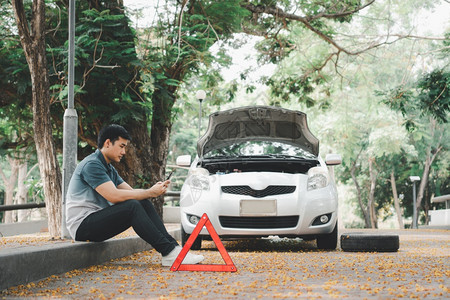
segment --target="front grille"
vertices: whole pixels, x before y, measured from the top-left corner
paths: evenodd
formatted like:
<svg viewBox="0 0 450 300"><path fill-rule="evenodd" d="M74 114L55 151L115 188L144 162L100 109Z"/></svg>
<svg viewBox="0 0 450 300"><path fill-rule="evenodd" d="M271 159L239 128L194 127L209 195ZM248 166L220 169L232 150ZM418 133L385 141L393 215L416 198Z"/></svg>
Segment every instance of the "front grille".
<svg viewBox="0 0 450 300"><path fill-rule="evenodd" d="M299 218L298 214L297 216L288 216L266 217L241 217L223 216L219 216L219 220L222 227L230 228L251 229L267 229L288 228L292 228L297 226Z"/></svg>
<svg viewBox="0 0 450 300"><path fill-rule="evenodd" d="M296 186L271 185L266 188L262 190L255 190L248 186L242 185L236 186L222 186L222 192L230 194L243 195L251 196L256 198L260 198L273 195L289 194L294 192L296 190Z"/></svg>

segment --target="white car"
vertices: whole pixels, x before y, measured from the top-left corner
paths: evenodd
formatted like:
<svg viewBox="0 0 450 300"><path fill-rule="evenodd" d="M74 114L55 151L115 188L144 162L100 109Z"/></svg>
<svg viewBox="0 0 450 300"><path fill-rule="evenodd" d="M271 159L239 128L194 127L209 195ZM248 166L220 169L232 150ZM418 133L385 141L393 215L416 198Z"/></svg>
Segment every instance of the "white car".
<svg viewBox="0 0 450 300"><path fill-rule="evenodd" d="M177 157L177 164L181 166L190 166L188 176L182 188L180 196L182 241L184 245L203 214L207 214L215 230L222 239L247 238L256 238L272 236L299 238L307 240L316 239L318 249L335 249L337 245L337 216L338 200L336 188L328 166L341 164L341 157L337 154L328 154L324 162L319 155L319 141L308 129L306 113L275 107L259 106L237 108L210 114L208 130L199 140L197 146L198 155L192 163L190 155ZM191 249L200 249L203 238L210 237L207 229L203 228Z"/></svg>

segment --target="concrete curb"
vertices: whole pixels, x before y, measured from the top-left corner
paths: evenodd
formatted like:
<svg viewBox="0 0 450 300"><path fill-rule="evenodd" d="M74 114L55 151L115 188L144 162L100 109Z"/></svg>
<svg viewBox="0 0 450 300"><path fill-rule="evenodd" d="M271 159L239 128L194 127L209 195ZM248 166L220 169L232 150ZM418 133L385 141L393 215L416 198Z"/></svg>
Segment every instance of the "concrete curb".
<svg viewBox="0 0 450 300"><path fill-rule="evenodd" d="M140 238L136 236L124 238L108 240L100 243L80 242L75 242L69 241L62 243L52 245L34 246L25 247L17 249L5 249L0 252L0 291L10 287L43 279L49 276L64 273L75 269L84 268L89 266L102 264L110 260L128 256L134 253L151 249L153 248ZM180 240L180 230L177 229L168 231L175 239Z"/></svg>

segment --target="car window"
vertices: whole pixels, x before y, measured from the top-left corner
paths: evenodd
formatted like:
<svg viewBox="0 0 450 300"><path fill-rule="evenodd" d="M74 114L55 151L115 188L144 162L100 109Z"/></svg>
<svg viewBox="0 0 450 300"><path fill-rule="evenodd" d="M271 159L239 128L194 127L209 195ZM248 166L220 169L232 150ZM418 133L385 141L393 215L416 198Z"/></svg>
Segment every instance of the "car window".
<svg viewBox="0 0 450 300"><path fill-rule="evenodd" d="M205 158L226 157L258 156L281 157L298 157L310 159L315 159L316 157L312 154L298 147L288 144L278 142L260 141L248 141L241 143L237 143L218 149L213 150L205 155Z"/></svg>

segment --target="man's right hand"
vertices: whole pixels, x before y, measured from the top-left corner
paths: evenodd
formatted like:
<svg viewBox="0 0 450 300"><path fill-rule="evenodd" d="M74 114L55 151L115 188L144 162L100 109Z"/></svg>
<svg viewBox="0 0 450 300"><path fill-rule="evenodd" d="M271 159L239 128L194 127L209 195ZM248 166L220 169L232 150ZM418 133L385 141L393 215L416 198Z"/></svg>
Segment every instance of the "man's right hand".
<svg viewBox="0 0 450 300"><path fill-rule="evenodd" d="M167 192L167 189L170 183L170 180L167 180L163 182L158 182L149 189L149 191L151 191L153 195L150 197L157 197Z"/></svg>

